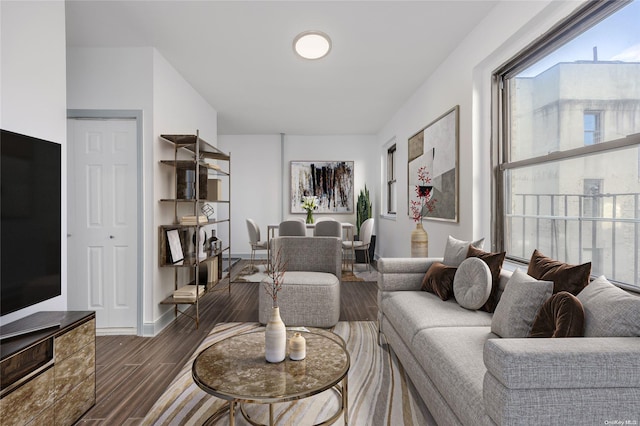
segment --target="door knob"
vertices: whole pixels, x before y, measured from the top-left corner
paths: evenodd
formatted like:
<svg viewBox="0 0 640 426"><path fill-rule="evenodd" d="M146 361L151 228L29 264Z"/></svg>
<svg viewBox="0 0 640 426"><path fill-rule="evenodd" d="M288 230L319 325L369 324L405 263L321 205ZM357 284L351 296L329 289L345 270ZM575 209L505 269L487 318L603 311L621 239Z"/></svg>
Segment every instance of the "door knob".
<svg viewBox="0 0 640 426"><path fill-rule="evenodd" d="M112 235L111 234L109 238L111 239L113 239L116 238Z"/></svg>

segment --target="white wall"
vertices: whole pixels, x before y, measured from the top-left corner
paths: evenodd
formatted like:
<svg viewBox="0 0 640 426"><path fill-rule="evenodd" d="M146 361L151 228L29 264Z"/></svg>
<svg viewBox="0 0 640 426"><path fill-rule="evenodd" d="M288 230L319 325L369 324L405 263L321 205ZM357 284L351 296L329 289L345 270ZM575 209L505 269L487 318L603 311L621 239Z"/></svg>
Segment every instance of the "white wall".
<svg viewBox="0 0 640 426"><path fill-rule="evenodd" d="M404 171L407 164L407 141L410 136L456 105L460 105L459 193L459 224L425 220L423 225L429 234L429 256L442 256L448 234L463 239L487 238L485 249L491 249L491 172L490 163L491 143L491 94L490 90L491 72L580 4L576 2L523 1L515 2L500 2L492 11L467 37L399 110L378 134L379 149L393 137L397 137L398 185L398 214L396 220L381 218L378 229L380 242L377 252L380 257L398 257L410 255L410 234L415 225L407 214L407 177Z"/></svg>
<svg viewBox="0 0 640 426"><path fill-rule="evenodd" d="M331 135L317 136L285 135L283 144L280 135L244 135L240 136L220 135L219 140L219 148L232 154L232 229L231 248L234 256L249 257L250 249L246 224L246 218L253 218L260 227L262 239L266 239L267 225L279 223L282 219L305 216L300 214L291 214L289 206L290 182L290 161L354 161L354 205L360 190L366 183L372 195L372 202L376 208L375 195L378 191L379 171L377 164L376 139L374 135ZM335 219L345 222L355 223L355 214L332 214Z"/></svg>
<svg viewBox="0 0 640 426"><path fill-rule="evenodd" d="M47 2L31 1L13 2L1 1L0 9L0 128L32 136L62 144L62 241L62 295L16 312L0 317L0 324L4 324L38 311L47 310L65 310L67 306L66 299L67 290L66 225L67 218L65 201L66 197L66 137L65 10L64 1L51 1ZM29 268L29 263L34 260L25 257L25 268Z"/></svg>
<svg viewBox="0 0 640 426"><path fill-rule="evenodd" d="M180 75L154 48L70 48L68 54L68 109L93 110L142 110L143 139L142 144L143 228L142 233L143 257L140 261L143 269L143 334L155 334L173 319L173 308L168 305L159 306L159 302L171 293L174 287L173 271L168 268L161 269L158 265L158 225L173 223L173 209L167 205L163 206L157 201L161 198L170 198L173 186L169 168L159 166L159 159L173 159L173 150L171 145L158 139L160 134L194 133L199 129L202 137L212 144L216 144L217 124L217 113Z"/></svg>
<svg viewBox="0 0 640 426"><path fill-rule="evenodd" d="M174 154L173 145L159 139L160 134L195 134L198 129L200 137L213 146L217 145L217 113L154 48L153 63L153 132L151 140L154 153L152 166L155 185L153 198L145 204L154 213L154 222L152 227L145 227L145 237L153 236L153 244L149 245L149 251L145 251L145 269L152 271L152 286L145 286L145 323L148 330L152 324L154 328L147 333L155 333L174 318L173 306L158 304L174 291L174 268L159 268L158 263L158 226L172 224L174 220L172 205L157 203L160 198L174 198L173 171L159 163L162 159L173 159ZM189 271L183 270L182 279L186 279L184 274Z"/></svg>

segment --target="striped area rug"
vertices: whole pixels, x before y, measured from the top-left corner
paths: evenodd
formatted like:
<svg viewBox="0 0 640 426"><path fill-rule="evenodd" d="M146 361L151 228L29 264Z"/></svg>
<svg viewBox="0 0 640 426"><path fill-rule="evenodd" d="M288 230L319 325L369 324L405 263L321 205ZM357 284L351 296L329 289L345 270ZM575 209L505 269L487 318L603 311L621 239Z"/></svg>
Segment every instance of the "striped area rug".
<svg viewBox="0 0 640 426"><path fill-rule="evenodd" d="M351 365L348 377L349 425L378 425L410 425L431 426L436 424L395 356L386 343L378 345L377 323L368 321L339 322L332 331L344 338L351 358ZM193 360L199 352L213 343L235 334L256 330L261 326L256 323L226 323L217 325L202 343L169 387L152 408L143 421L143 425L201 425L226 402L204 392L192 381L191 368ZM328 390L312 397L289 403L275 404L275 415L283 414L279 424L292 425L312 425L326 420L337 410L339 402L335 392ZM264 424L268 423L268 405L250 404L246 406L253 419ZM236 425L249 425L239 412L236 419ZM215 424L228 426L228 416L224 416ZM334 424L345 425L342 416Z"/></svg>

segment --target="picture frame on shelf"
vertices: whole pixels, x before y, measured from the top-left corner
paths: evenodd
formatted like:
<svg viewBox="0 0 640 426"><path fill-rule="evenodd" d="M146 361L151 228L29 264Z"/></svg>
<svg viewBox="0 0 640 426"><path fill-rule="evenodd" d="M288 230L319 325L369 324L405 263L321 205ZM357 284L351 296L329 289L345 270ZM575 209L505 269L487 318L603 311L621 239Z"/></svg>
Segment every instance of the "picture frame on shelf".
<svg viewBox="0 0 640 426"><path fill-rule="evenodd" d="M167 240L169 248L169 253L171 258L169 259L170 263L174 264L178 264L184 260L184 256L182 248L179 234L178 230L169 230L166 232L167 236Z"/></svg>

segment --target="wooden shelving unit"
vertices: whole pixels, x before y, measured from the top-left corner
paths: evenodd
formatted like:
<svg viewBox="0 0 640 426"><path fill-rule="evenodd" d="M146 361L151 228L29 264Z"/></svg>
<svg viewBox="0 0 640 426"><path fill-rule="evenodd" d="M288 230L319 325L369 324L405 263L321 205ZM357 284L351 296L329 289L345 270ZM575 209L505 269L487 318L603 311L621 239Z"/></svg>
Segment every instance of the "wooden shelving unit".
<svg viewBox="0 0 640 426"><path fill-rule="evenodd" d="M174 287L176 291L179 287L178 270L184 268L190 268L193 272L195 279L188 284L196 286L204 285L205 291L210 291L217 287L222 277L222 258L226 255L228 260L227 264L231 266L231 253L230 244L231 234L230 199L231 177L231 156L219 150L199 137L199 131L194 135L160 135L162 139L174 146L174 160L161 160L160 163L173 168L173 174L175 181L175 198L164 198L159 200L161 204L171 204L174 210L174 223L159 226L159 266L174 268ZM201 296L199 291L195 291L195 297L187 298L177 298L172 294L160 303L174 305L175 315L184 314L194 319L197 328L199 324L199 300ZM204 221L198 221L194 224L181 223L182 212L191 205L191 215L198 217L203 215L202 206L208 203L224 207L222 216L219 208L215 209L217 218ZM208 236L206 241L202 241L200 229L211 225L227 225L229 241L225 244L211 242ZM167 231L177 231L182 249L194 246L193 251L187 249L183 254L183 260L175 263L172 259L167 235ZM209 182L218 179L226 182L228 199L220 199L221 194L217 191L214 198L208 191ZM200 283L200 268L206 262L211 269L217 265L217 281ZM192 315L180 309L180 305L195 305L195 314ZM180 173L189 173L193 180L188 180L187 186L183 188ZM203 254L198 255L198 248L204 246ZM206 160L216 160L215 164ZM227 289L230 293L230 281Z"/></svg>

